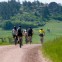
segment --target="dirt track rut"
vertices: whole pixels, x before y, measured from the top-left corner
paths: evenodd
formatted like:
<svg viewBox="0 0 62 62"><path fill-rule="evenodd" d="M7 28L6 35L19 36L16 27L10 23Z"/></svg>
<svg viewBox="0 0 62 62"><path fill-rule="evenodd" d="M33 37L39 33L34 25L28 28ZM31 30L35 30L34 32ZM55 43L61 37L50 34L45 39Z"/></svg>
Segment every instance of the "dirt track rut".
<svg viewBox="0 0 62 62"><path fill-rule="evenodd" d="M44 58L42 54L43 53L40 53L39 47L42 45L38 44L30 44L32 45L28 44L27 45L23 45L22 48L19 48L19 45L14 46L16 45L4 46L0 46L0 62L50 62Z"/></svg>

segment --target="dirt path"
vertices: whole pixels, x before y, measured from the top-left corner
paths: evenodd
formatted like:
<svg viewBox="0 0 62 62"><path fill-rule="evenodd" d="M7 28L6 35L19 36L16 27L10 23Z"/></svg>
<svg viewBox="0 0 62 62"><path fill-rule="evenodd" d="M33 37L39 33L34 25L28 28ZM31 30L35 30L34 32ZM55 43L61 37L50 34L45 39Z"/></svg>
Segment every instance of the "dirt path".
<svg viewBox="0 0 62 62"><path fill-rule="evenodd" d="M23 45L22 48L19 48L19 45L13 46L15 45L5 46L0 46L0 62L48 62L50 61L46 60L45 59L42 55L41 53L40 55L39 47L42 45L38 44L31 44L33 45L26 44L28 45Z"/></svg>

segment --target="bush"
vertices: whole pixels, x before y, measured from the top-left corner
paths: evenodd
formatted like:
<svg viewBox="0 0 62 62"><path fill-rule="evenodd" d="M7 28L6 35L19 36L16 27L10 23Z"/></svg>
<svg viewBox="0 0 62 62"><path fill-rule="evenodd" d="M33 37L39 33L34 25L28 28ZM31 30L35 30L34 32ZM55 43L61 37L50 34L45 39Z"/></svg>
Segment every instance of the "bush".
<svg viewBox="0 0 62 62"><path fill-rule="evenodd" d="M6 21L2 26L3 29L7 30L11 30L13 27L14 26L12 22L10 21Z"/></svg>

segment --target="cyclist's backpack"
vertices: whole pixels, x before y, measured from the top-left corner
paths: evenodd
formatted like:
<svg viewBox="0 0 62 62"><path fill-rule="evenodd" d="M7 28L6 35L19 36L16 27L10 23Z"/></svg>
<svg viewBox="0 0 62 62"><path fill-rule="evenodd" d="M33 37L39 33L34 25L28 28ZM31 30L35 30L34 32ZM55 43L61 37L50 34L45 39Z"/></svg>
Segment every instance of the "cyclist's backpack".
<svg viewBox="0 0 62 62"><path fill-rule="evenodd" d="M13 29L12 31L12 35L16 35L17 34L17 30Z"/></svg>
<svg viewBox="0 0 62 62"><path fill-rule="evenodd" d="M21 35L22 35L22 31L21 28L18 28L18 34Z"/></svg>
<svg viewBox="0 0 62 62"><path fill-rule="evenodd" d="M28 33L31 34L32 34L32 29L28 29Z"/></svg>

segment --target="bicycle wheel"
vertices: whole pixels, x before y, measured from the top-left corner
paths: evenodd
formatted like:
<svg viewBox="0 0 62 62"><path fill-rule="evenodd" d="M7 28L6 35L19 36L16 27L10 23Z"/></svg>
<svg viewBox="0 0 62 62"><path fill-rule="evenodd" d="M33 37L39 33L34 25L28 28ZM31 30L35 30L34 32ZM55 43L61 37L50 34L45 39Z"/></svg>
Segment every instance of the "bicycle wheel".
<svg viewBox="0 0 62 62"><path fill-rule="evenodd" d="M41 40L41 44L43 44L43 37L41 37L40 42Z"/></svg>
<svg viewBox="0 0 62 62"><path fill-rule="evenodd" d="M21 37L19 43L21 49L22 43L22 39Z"/></svg>
<svg viewBox="0 0 62 62"><path fill-rule="evenodd" d="M16 38L14 40L16 46L17 42L17 39Z"/></svg>

